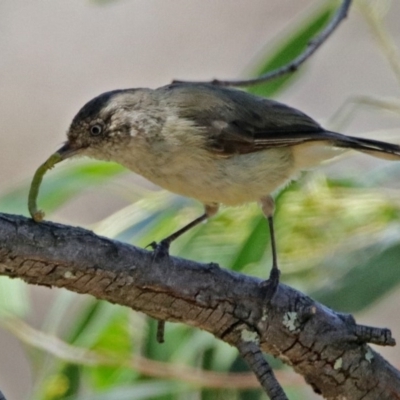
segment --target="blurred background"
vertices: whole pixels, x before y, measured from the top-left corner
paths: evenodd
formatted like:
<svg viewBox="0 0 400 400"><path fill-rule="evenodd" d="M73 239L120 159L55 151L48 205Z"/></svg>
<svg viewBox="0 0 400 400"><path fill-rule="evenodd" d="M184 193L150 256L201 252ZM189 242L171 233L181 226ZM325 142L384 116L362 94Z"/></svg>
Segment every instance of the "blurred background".
<svg viewBox="0 0 400 400"><path fill-rule="evenodd" d="M48 0L37 2L22 0L0 1L0 211L27 215L26 202L30 180L37 167L63 143L70 120L84 103L101 92L119 88L161 86L175 79L205 80L256 76L260 72L282 65L302 50L309 39L324 26L339 2L311 0L113 0ZM155 322L136 312L62 290L35 287L0 277L0 388L8 400L33 399L48 400L71 399L266 399L235 351L206 333L177 324L167 324L165 345L155 343ZM283 280L336 310L354 313L359 323L391 328L395 338L400 339L399 301L400 261L400 165L362 155L353 155L309 173L278 194L276 220L279 257ZM250 90L295 106L333 130L400 143L400 61L398 47L400 43L400 3L383 0L357 0L346 21L297 74ZM194 201L166 193L116 165L83 160L64 163L46 175L38 202L50 220L86 227L100 234L142 246L164 237L201 212L201 206ZM270 262L267 227L256 205L222 210L217 217L175 242L171 253L201 261L212 261L244 273L264 277ZM290 399L318 399L291 370L272 360ZM400 349L377 349L396 366L400 366ZM193 367L206 371L193 373Z"/></svg>

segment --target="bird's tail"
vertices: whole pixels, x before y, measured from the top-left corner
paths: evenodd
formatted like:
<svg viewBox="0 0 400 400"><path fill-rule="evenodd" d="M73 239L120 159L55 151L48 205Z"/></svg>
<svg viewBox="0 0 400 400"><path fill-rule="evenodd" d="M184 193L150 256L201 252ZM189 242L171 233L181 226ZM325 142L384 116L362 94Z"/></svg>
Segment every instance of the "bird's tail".
<svg viewBox="0 0 400 400"><path fill-rule="evenodd" d="M359 138L350 136L347 136L335 133L336 139L332 141L334 145L341 148L353 149L370 155L376 157L388 160L395 160L400 161L400 146L395 144L388 143L370 139Z"/></svg>

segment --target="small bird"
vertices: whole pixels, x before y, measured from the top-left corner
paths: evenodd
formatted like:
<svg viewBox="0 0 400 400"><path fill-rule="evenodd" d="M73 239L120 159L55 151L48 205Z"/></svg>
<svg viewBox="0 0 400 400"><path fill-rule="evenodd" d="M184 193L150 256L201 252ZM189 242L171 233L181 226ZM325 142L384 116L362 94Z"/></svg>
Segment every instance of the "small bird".
<svg viewBox="0 0 400 400"><path fill-rule="evenodd" d="M68 140L57 152L61 160L77 156L86 156L96 159L116 162L162 187L174 193L196 199L204 205L204 214L153 246L157 254L168 254L170 243L188 230L217 213L219 205L235 206L250 202L259 202L263 213L269 222L272 250L272 267L268 283L276 288L279 281L279 273L273 225L274 204L271 194L298 176L301 171L309 169L349 149L353 149L378 157L391 160L400 160L400 146L373 140L353 137L325 130L315 121L300 111L283 104L238 90L210 84L175 83L155 89L141 88L110 91L102 94L88 102L75 116L67 133Z"/></svg>

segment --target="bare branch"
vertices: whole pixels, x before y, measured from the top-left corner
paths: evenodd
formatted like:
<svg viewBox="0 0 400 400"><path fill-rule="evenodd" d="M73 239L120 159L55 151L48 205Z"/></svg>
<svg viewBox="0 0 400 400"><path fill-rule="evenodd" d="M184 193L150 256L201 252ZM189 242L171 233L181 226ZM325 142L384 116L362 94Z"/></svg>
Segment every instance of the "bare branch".
<svg viewBox="0 0 400 400"><path fill-rule="evenodd" d="M356 325L354 332L357 337L360 341L374 344L384 346L395 346L395 341L391 335L391 331L387 329L382 329L374 327L367 326L361 325Z"/></svg>
<svg viewBox="0 0 400 400"><path fill-rule="evenodd" d="M329 399L346 398L362 398L366 400L400 398L400 373L367 345L366 341L387 345L395 344L388 330L357 326L351 316L336 313L299 292L284 285L280 285L275 296L268 304L264 304L261 280L226 270L214 264L202 264L172 257L153 264L152 252L97 236L86 230L47 222L37 223L24 217L0 214L0 274L21 279L31 284L60 287L80 293L84 293L143 312L156 319L185 323L212 333L216 337L240 349L248 332L256 332L260 349L280 359L291 366L318 392Z"/></svg>
<svg viewBox="0 0 400 400"><path fill-rule="evenodd" d="M318 36L309 42L305 51L289 63L283 66L258 77L253 79L235 80L223 80L215 79L211 81L203 82L190 82L193 83L209 83L224 86L247 86L254 85L274 79L287 74L295 72L307 59L311 57L314 53L330 36L347 16L352 0L344 0L330 22ZM189 81L174 80L173 83L178 83L187 82Z"/></svg>
<svg viewBox="0 0 400 400"><path fill-rule="evenodd" d="M200 371L196 368L188 366L154 360L143 357L139 354L135 354L128 358L122 360L120 355L113 356L112 354L105 353L78 347L67 343L53 335L35 329L16 317L11 317L2 321L2 325L24 343L49 353L66 362L82 365L93 366L98 366L123 367L132 369L146 376L162 379L182 380L188 383L198 386L215 389L228 388L242 389L255 388L259 387L259 383L257 382L253 373L228 373L208 371ZM294 384L302 384L292 376L280 372L279 377L293 385Z"/></svg>
<svg viewBox="0 0 400 400"><path fill-rule="evenodd" d="M238 349L243 359L246 361L250 368L255 374L260 383L271 400L288 400L282 388L275 377L272 369L268 363L264 358L260 350L258 336L255 332L247 331L244 326L241 330L243 340L238 345Z"/></svg>

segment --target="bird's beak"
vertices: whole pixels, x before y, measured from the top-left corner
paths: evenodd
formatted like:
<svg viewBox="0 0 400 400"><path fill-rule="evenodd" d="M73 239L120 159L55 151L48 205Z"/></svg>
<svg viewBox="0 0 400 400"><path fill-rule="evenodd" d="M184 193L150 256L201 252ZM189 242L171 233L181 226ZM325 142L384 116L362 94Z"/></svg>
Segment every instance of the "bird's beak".
<svg viewBox="0 0 400 400"><path fill-rule="evenodd" d="M58 149L56 153L61 157L60 161L67 159L74 156L75 155L79 152L79 149L73 149L67 141L60 149Z"/></svg>

